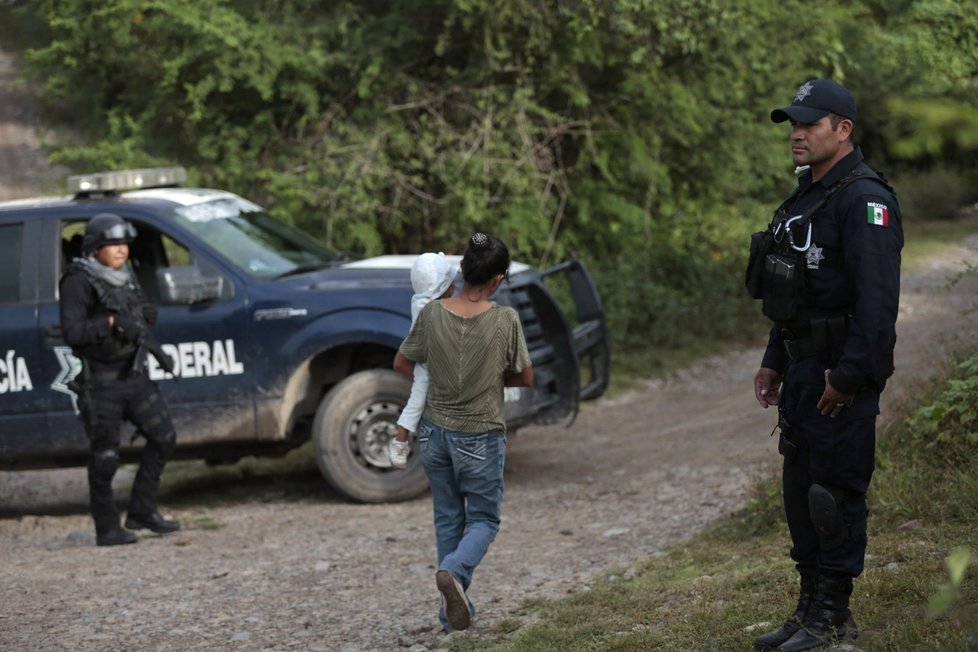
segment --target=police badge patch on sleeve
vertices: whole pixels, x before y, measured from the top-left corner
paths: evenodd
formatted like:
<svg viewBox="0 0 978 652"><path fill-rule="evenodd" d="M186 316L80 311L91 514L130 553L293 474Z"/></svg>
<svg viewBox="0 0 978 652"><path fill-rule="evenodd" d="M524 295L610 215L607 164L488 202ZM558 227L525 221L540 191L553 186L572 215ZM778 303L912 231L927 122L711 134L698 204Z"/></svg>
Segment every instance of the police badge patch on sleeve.
<svg viewBox="0 0 978 652"><path fill-rule="evenodd" d="M868 224L886 227L889 227L889 212L887 206L884 204L869 202L867 204L867 220Z"/></svg>

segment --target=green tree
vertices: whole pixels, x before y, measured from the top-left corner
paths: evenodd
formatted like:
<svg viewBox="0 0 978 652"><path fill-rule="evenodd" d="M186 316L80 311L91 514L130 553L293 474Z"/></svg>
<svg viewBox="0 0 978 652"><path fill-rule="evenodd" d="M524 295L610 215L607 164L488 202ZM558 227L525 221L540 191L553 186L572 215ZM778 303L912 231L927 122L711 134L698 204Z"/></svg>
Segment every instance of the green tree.
<svg viewBox="0 0 978 652"><path fill-rule="evenodd" d="M457 251L474 228L494 232L511 244L518 258L545 265L572 255L586 260L598 278L620 348L674 342L684 333L730 336L738 331L739 317L752 310L742 289L741 274L748 233L766 223L768 211L793 183L783 128L771 124L767 115L809 77L832 76L852 87L861 103L860 138L873 162L885 168L889 160L923 164L939 155L963 166L974 150L976 34L978 8L963 0L826 2L747 0L407 0L398 3L295 0L140 1L32 0L21 11L42 17L50 35L31 55L53 106L62 104L90 132L85 142L61 149L59 161L89 169L177 162L190 168L196 181L241 192L334 246L367 254L435 249Z"/></svg>

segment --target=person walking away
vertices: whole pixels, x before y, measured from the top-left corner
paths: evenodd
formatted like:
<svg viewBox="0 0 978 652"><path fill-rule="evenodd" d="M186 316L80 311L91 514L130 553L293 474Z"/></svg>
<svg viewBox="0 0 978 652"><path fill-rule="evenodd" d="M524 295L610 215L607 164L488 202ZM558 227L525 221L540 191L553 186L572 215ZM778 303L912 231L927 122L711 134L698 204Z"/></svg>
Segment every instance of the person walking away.
<svg viewBox="0 0 978 652"><path fill-rule="evenodd" d="M780 430L779 451L783 456L782 486L785 512L792 542L790 553L800 577L799 599L793 615L780 628L755 638L755 649L794 652L857 638L857 628L849 607L854 578L862 573L867 542L866 494L874 468L875 427L881 393L893 369L903 236L900 210L893 189L863 161L863 153L853 142L857 105L848 89L829 79L813 79L799 87L790 105L773 111L770 118L777 123L789 121L791 155L796 166L807 166L790 196L778 207L767 231L754 235L746 283L753 296L762 300L762 310L773 322L763 360L754 380L755 398L762 407L778 406Z"/></svg>
<svg viewBox="0 0 978 652"><path fill-rule="evenodd" d="M89 442L88 476L91 512L95 523L97 545L102 546L136 543L137 535L121 527L112 489L112 481L119 464L120 430L124 419L131 421L146 440L133 486L125 527L131 529L148 529L159 534L179 530L179 522L163 518L158 511L157 496L162 471L174 448L176 436L165 401L156 384L149 379L144 368L146 331L157 319L157 310L146 299L128 265L129 245L136 236L135 228L116 214L104 213L95 216L87 223L82 242L82 257L73 260L60 284L60 319L65 341L82 362L82 370L74 385Z"/></svg>
<svg viewBox="0 0 978 652"><path fill-rule="evenodd" d="M427 400L419 427L419 447L432 494L438 565L435 580L443 601L438 618L448 631L467 629L476 610L467 595L475 571L495 537L499 527L505 453L504 386L532 386L532 366L518 313L512 308L498 305L489 300L508 274L510 255L503 242L482 232L472 235L461 263L463 288L456 296L432 302L424 308L395 357L394 369L411 376L417 363L427 363L430 379Z"/></svg>
<svg viewBox="0 0 978 652"><path fill-rule="evenodd" d="M454 281L459 269L442 253L424 253L417 257L412 265L411 280L414 293L411 302L412 326L417 320L418 314L431 300L449 298L455 291ZM398 426L397 432L389 447L389 458L393 468L405 468L410 450L409 433L416 433L424 407L429 382L426 364L416 364L414 370L414 376L409 399L397 422Z"/></svg>

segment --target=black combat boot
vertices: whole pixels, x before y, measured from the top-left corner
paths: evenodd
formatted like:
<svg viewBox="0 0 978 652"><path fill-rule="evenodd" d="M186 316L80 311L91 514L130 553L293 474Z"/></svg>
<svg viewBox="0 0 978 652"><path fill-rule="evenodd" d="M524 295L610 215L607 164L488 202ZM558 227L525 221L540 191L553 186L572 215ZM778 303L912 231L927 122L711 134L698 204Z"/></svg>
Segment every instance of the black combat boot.
<svg viewBox="0 0 978 652"><path fill-rule="evenodd" d="M136 543L138 538L135 534L117 526L116 527L105 531L96 533L96 540L97 546L107 546L122 545Z"/></svg>
<svg viewBox="0 0 978 652"><path fill-rule="evenodd" d="M165 519L158 511L154 511L148 514L140 514L128 513L125 523L126 528L133 529L148 529L156 533L164 534L173 532L180 529L180 521Z"/></svg>
<svg viewBox="0 0 978 652"><path fill-rule="evenodd" d="M808 571L800 574L800 590L798 602L794 612L779 629L769 632L757 637L754 642L754 648L758 651L764 651L777 650L778 646L790 639L801 627L801 623L806 616L815 597L818 580L818 574Z"/></svg>
<svg viewBox="0 0 978 652"><path fill-rule="evenodd" d="M780 652L800 652L814 649L834 643L856 640L858 633L857 628L849 609L849 600L852 590L852 577L838 575L822 575L819 580L815 598L806 617L802 620L802 627L789 639L777 648Z"/></svg>

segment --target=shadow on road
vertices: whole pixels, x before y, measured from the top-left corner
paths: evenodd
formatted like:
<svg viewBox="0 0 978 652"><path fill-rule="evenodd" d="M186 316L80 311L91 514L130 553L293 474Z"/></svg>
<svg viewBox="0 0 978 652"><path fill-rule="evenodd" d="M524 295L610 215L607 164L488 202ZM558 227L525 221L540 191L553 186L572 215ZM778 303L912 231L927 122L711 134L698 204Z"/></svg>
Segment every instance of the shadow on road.
<svg viewBox="0 0 978 652"><path fill-rule="evenodd" d="M280 458L245 458L233 464L212 466L200 461L172 461L165 468L160 490L160 503L170 508L189 509L239 504L283 502L298 503L345 504L351 500L329 487L308 451L300 449ZM0 484L0 518L12 518L30 515L76 515L88 513L88 494L86 468L75 468L50 471L32 471L0 474L6 478ZM118 472L113 484L119 508L125 510L137 465L125 465Z"/></svg>

